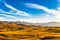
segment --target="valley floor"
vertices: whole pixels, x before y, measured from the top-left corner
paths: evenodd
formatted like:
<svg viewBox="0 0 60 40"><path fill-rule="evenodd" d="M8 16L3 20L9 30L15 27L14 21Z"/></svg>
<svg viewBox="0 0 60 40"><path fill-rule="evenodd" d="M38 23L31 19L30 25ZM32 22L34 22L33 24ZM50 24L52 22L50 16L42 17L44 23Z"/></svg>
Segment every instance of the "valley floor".
<svg viewBox="0 0 60 40"><path fill-rule="evenodd" d="M60 40L60 28L58 27L59 28L52 27L54 28L48 27L44 28L46 27L41 27L39 28L25 28L24 30L20 30L10 31L4 31L0 32L0 40Z"/></svg>

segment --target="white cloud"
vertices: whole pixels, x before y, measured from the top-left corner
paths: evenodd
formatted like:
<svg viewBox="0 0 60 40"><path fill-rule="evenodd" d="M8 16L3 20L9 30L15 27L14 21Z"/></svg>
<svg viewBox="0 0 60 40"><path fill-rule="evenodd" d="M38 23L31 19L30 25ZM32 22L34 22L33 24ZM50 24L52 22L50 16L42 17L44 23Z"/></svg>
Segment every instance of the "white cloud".
<svg viewBox="0 0 60 40"><path fill-rule="evenodd" d="M8 13L10 12L5 12L4 10L0 9L0 12L3 13Z"/></svg>
<svg viewBox="0 0 60 40"><path fill-rule="evenodd" d="M1 9L0 10L0 14L1 12L0 16L0 20L3 21L20 21L22 19L16 16L17 15L29 17L31 17L33 16L28 13L23 11L21 11L15 8L3 1L6 7L10 9L11 10L7 12ZM13 14L17 14L14 16L11 14ZM9 15L10 13L11 15Z"/></svg>
<svg viewBox="0 0 60 40"><path fill-rule="evenodd" d="M33 16L28 13L17 9L13 7L5 2L4 1L5 6L11 9L12 10L16 11L16 15L17 14L21 16L26 16L31 17Z"/></svg>
<svg viewBox="0 0 60 40"><path fill-rule="evenodd" d="M2 17L1 18L0 16L0 21L2 21L6 19Z"/></svg>
<svg viewBox="0 0 60 40"><path fill-rule="evenodd" d="M57 10L53 10L49 9L46 7L41 5L29 3L25 4L25 5L30 8L40 9L48 13L54 14L58 12Z"/></svg>
<svg viewBox="0 0 60 40"><path fill-rule="evenodd" d="M50 20L46 18L41 19L39 18L32 18L30 19L20 19L21 22L25 22L34 23L41 23L39 22L43 23L41 22L45 23L43 22L49 22L53 20L48 21Z"/></svg>
<svg viewBox="0 0 60 40"><path fill-rule="evenodd" d="M0 16L4 16L9 18L6 19L11 18L18 18L10 15L2 14L0 14Z"/></svg>
<svg viewBox="0 0 60 40"><path fill-rule="evenodd" d="M2 19L0 19L1 21L22 21L22 19L16 16L12 16L12 14L11 13L13 13L14 14L13 11L7 12L1 9L0 9L0 12L1 13L0 16ZM9 15L10 13L11 15ZM18 15L18 14L15 14ZM6 18L6 17L8 17ZM2 16L2 17L1 16ZM3 19L3 20L2 20ZM25 20L24 20L25 21ZM28 21L28 20L27 20Z"/></svg>
<svg viewBox="0 0 60 40"><path fill-rule="evenodd" d="M1 14L0 15L5 16L11 18L17 18L19 17L11 16L13 15L10 13L13 13L11 11L9 12L3 11L5 10L0 9L0 13L3 13ZM11 15L8 15L10 14L11 14Z"/></svg>
<svg viewBox="0 0 60 40"><path fill-rule="evenodd" d="M52 20L60 20L60 7L57 7L57 10L49 9L46 7L41 5L29 3L27 3L24 5L30 8L33 8L42 10L46 12L47 13L54 15L54 17L52 17ZM47 16L48 16L48 15L47 14ZM44 16L44 18L45 18L45 17ZM47 19L48 21L48 18ZM49 21L50 21L50 20L49 19Z"/></svg>

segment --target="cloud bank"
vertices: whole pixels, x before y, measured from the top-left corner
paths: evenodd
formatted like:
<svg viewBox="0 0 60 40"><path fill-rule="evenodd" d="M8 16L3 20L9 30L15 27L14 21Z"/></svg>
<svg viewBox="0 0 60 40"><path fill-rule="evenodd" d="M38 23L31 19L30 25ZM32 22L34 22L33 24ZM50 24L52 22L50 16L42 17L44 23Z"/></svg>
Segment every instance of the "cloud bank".
<svg viewBox="0 0 60 40"><path fill-rule="evenodd" d="M60 21L60 7L57 7L57 10L53 9L55 10L51 9L50 9L44 6L36 4L30 3L26 3L25 6L29 8L32 8L42 10L47 13L50 14L54 15L54 17L52 17L52 18L52 22L53 20L58 21L60 22L59 19ZM51 20L48 19L50 18L43 17L49 21L51 21ZM46 20L45 19L45 21L46 21Z"/></svg>

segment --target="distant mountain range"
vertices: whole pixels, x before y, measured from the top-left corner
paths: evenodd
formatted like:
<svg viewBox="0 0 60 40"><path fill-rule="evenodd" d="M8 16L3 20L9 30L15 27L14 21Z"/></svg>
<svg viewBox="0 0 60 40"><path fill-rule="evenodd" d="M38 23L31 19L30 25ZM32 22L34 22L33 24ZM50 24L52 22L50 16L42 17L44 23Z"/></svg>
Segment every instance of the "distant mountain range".
<svg viewBox="0 0 60 40"><path fill-rule="evenodd" d="M44 26L60 26L60 23L58 22L53 22L41 23L28 23L24 22L23 24L30 25L34 25L39 26L37 25Z"/></svg>
<svg viewBox="0 0 60 40"><path fill-rule="evenodd" d="M10 24L8 23L17 24L21 25L20 24L28 25L32 25L39 26L37 25L44 26L60 26L60 23L58 22L53 22L41 23L31 23L25 22L13 21L10 22L6 21L0 21L0 25L1 23L5 23Z"/></svg>
<svg viewBox="0 0 60 40"><path fill-rule="evenodd" d="M40 25L45 26L60 26L60 23L58 22L49 22L47 23L40 23Z"/></svg>

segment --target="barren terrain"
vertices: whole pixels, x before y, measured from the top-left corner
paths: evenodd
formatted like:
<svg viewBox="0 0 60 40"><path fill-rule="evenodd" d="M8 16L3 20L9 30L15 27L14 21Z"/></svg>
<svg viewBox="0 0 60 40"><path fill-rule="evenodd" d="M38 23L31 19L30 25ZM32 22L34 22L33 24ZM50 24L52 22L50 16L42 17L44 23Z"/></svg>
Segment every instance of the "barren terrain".
<svg viewBox="0 0 60 40"><path fill-rule="evenodd" d="M37 25L39 26L32 25L28 25L15 23L4 22L0 22L0 40L60 40L60 27L54 26L56 27L50 26L52 27L45 26L41 26Z"/></svg>

